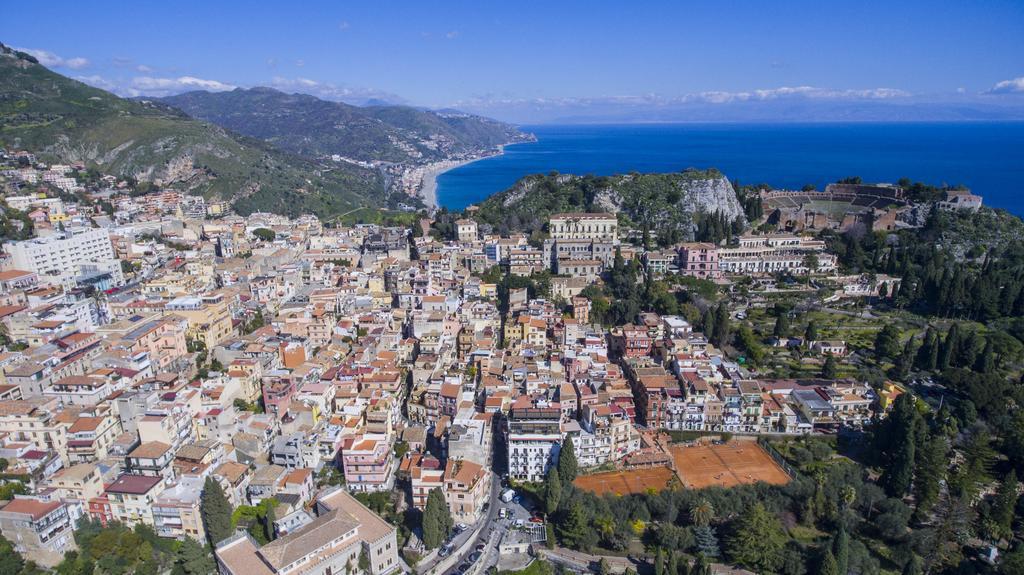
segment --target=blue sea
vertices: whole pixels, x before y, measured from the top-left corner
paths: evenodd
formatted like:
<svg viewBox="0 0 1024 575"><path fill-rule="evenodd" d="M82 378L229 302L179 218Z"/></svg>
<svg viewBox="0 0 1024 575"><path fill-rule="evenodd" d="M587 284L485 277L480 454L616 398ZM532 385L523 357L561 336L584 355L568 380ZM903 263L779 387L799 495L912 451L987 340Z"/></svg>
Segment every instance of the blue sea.
<svg viewBox="0 0 1024 575"><path fill-rule="evenodd" d="M860 176L866 182L894 182L902 177L931 184L963 184L984 197L986 204L1024 216L1024 122L994 123L961 123L704 124L584 125L546 125L522 127L538 136L536 142L506 146L505 154L470 163L445 173L438 178L438 203L451 209L460 209L510 186L523 175L556 171L564 173L608 175L629 172L668 172L691 168L717 168L733 181L768 184L776 188L798 188L811 182L820 188L843 177Z"/></svg>

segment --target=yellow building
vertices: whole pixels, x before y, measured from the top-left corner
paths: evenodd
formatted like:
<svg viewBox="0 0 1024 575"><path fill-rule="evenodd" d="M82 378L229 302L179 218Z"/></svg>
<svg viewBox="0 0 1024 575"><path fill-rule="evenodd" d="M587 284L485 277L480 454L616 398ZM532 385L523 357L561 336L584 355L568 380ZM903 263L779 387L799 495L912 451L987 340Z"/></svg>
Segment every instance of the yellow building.
<svg viewBox="0 0 1024 575"><path fill-rule="evenodd" d="M190 296L180 297L168 302L164 309L166 314L173 314L185 318L188 323L187 334L191 339L204 342L207 349L211 349L219 343L233 335L232 317L226 300L221 293L209 296Z"/></svg>

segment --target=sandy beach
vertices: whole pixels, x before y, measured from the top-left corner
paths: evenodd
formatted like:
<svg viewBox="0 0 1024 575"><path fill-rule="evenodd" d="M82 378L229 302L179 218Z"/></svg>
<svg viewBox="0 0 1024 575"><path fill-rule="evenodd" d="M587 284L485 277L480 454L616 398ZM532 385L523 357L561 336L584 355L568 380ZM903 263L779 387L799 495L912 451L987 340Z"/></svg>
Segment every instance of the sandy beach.
<svg viewBox="0 0 1024 575"><path fill-rule="evenodd" d="M439 208L437 198L437 179L441 174L470 163L504 153L504 146L500 146L496 154L489 154L469 159L456 161L451 160L430 164L422 168L423 172L419 189L419 196L428 207L433 208Z"/></svg>

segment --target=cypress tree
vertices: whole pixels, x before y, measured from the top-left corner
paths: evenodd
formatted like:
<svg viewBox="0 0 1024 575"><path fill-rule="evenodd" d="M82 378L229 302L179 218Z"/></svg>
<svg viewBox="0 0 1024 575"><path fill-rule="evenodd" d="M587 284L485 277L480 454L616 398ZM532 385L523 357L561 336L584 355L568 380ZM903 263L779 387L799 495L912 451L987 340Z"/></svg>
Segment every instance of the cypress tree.
<svg viewBox="0 0 1024 575"><path fill-rule="evenodd" d="M654 571L655 575L665 575L665 553L663 548L659 547L657 551L656 555L654 559Z"/></svg>
<svg viewBox="0 0 1024 575"><path fill-rule="evenodd" d="M909 337L896 363L896 371L899 379L904 380L908 377L911 369L913 365L916 352L914 337Z"/></svg>
<svg viewBox="0 0 1024 575"><path fill-rule="evenodd" d="M995 370L996 364L993 341L989 338L986 338L986 342L982 352L977 358L974 367L975 371L982 373L990 373Z"/></svg>
<svg viewBox="0 0 1024 575"><path fill-rule="evenodd" d="M833 543L833 551L835 556L835 560L838 568L837 572L842 575L846 575L849 568L849 536L845 528L841 527Z"/></svg>
<svg viewBox="0 0 1024 575"><path fill-rule="evenodd" d="M915 433L920 417L916 410L915 400L908 394L902 394L895 402L892 413L886 422L885 432L878 437L887 443L882 451L885 457L885 468L879 481L890 497L903 497L910 487L914 469L915 457Z"/></svg>
<svg viewBox="0 0 1024 575"><path fill-rule="evenodd" d="M942 481L945 476L948 461L947 457L948 445L946 438L940 433L936 433L928 438L919 455L913 485L917 514L921 518L929 512L938 499Z"/></svg>
<svg viewBox="0 0 1024 575"><path fill-rule="evenodd" d="M918 349L915 364L919 370L929 371L935 369L935 365L932 360L937 337L934 328L930 327L926 330L921 347Z"/></svg>
<svg viewBox="0 0 1024 575"><path fill-rule="evenodd" d="M821 371L821 377L825 379L835 379L837 376L837 364L834 357L831 353L827 355Z"/></svg>
<svg viewBox="0 0 1024 575"><path fill-rule="evenodd" d="M818 329L816 321L811 320L808 324L805 330L804 337L807 343L813 341L817 341L819 336Z"/></svg>
<svg viewBox="0 0 1024 575"><path fill-rule="evenodd" d="M561 499L562 483L558 470L555 466L550 466L544 484L544 496L545 512L550 515L557 510Z"/></svg>
<svg viewBox="0 0 1024 575"><path fill-rule="evenodd" d="M993 525L993 530L998 537L1009 538L1013 533L1012 528L1018 497L1017 491L1018 485L1016 472L1011 469L1001 483L993 500L991 511L991 518Z"/></svg>
<svg viewBox="0 0 1024 575"><path fill-rule="evenodd" d="M790 324L788 314L784 312L780 312L780 313L776 320L773 330L773 335L778 338L784 338L788 336L790 329Z"/></svg>
<svg viewBox="0 0 1024 575"><path fill-rule="evenodd" d="M573 442L568 437L562 442L557 467L559 476L565 487L570 486L578 475L578 462L576 456Z"/></svg>
<svg viewBox="0 0 1024 575"><path fill-rule="evenodd" d="M274 523L276 520L275 502L271 502L266 509L266 513L263 519L264 534L267 541L273 541L275 538L274 527Z"/></svg>
<svg viewBox="0 0 1024 575"><path fill-rule="evenodd" d="M668 575L679 575L680 567L679 559L675 551L671 550L670 549L668 557Z"/></svg>
<svg viewBox="0 0 1024 575"><path fill-rule="evenodd" d="M452 524L452 519L441 488L434 488L429 492L426 505L423 512L422 521L423 542L428 549L433 549L440 545L448 535Z"/></svg>
<svg viewBox="0 0 1024 575"><path fill-rule="evenodd" d="M957 323L953 323L948 330L947 335L943 343L939 357L938 364L938 369L945 370L951 367L954 363L956 359L958 350L960 346L960 338L959 327Z"/></svg>
<svg viewBox="0 0 1024 575"><path fill-rule="evenodd" d="M200 500L200 511L208 541L212 547L216 548L217 543L230 537L234 532L231 524L232 508L220 484L212 476L208 476L205 481Z"/></svg>

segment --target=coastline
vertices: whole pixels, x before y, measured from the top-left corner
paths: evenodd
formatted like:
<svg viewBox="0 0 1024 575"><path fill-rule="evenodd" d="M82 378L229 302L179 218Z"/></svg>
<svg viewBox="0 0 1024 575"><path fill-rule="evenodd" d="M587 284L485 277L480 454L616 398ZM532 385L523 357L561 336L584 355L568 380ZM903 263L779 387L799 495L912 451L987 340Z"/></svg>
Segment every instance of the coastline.
<svg viewBox="0 0 1024 575"><path fill-rule="evenodd" d="M440 207L437 196L437 178L444 173L474 162L502 155L506 152L504 144L497 147L496 151L461 160L448 160L431 164L424 166L418 193L421 200L431 209L436 209Z"/></svg>

